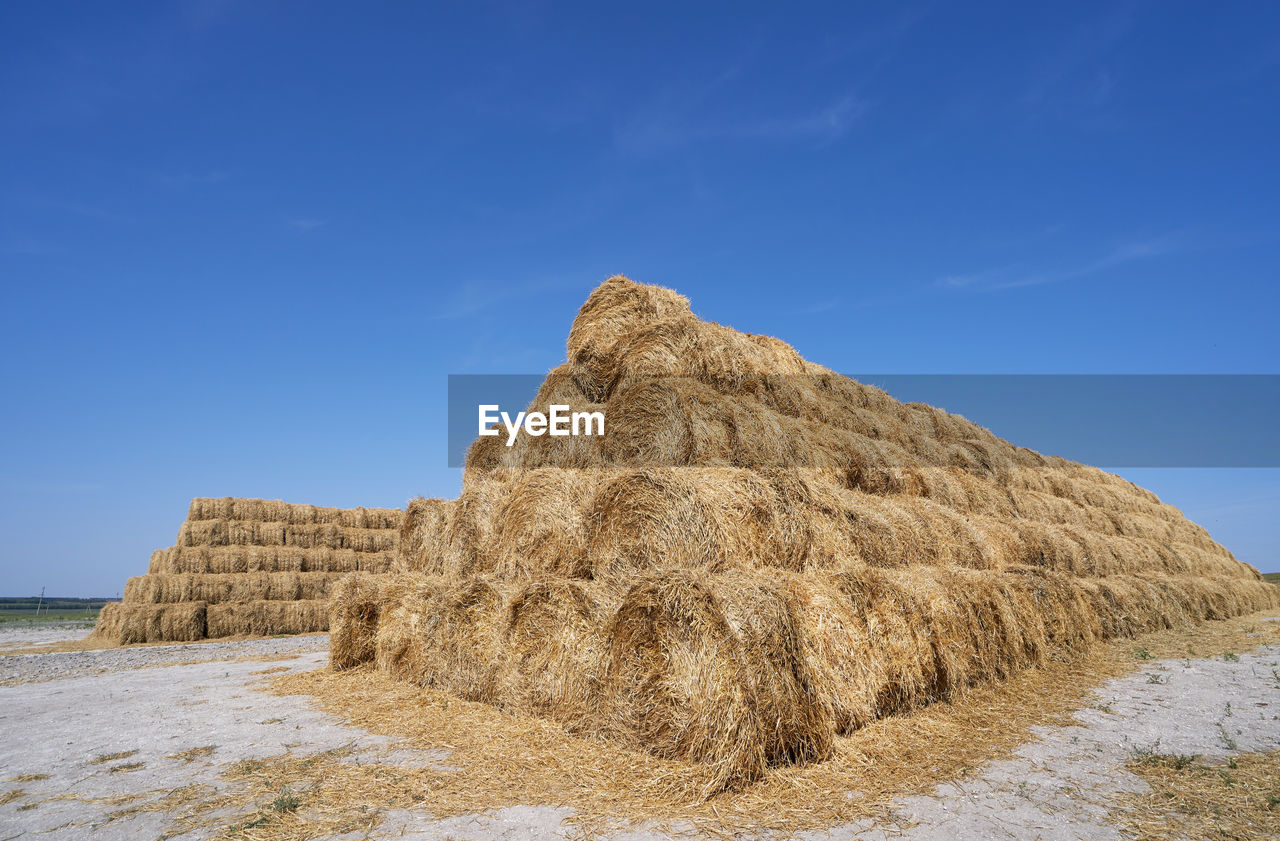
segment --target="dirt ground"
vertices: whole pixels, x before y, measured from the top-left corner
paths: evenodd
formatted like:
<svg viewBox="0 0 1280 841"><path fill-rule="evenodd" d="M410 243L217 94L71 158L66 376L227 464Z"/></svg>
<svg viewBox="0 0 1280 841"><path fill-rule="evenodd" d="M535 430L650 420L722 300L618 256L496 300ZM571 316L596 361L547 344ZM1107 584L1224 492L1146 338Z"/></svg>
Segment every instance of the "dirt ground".
<svg viewBox="0 0 1280 841"><path fill-rule="evenodd" d="M448 753L417 751L349 726L315 708L307 696L278 696L265 689L269 676L324 667L328 656L326 636L85 651L58 651L57 646L84 634L84 627L0 628L0 651L51 649L46 653L0 655L0 840L254 837L253 825L233 810L191 821L188 805L244 785L223 775L239 762L288 754L302 758L340 749L344 762L448 766ZM1205 762L1280 748L1280 648L1272 646L1224 658L1149 660L1131 675L1102 684L1069 726L1043 727L1009 759L990 763L962 781L941 785L930 795L900 799L891 820L836 827L803 836L808 839L1121 839L1123 804L1148 786L1126 766L1143 753L1200 756ZM491 839L559 839L573 836L567 809L535 804L440 820L431 817L425 810L387 812L372 832L351 832L334 838ZM669 837L642 827L623 827L609 837L637 841Z"/></svg>

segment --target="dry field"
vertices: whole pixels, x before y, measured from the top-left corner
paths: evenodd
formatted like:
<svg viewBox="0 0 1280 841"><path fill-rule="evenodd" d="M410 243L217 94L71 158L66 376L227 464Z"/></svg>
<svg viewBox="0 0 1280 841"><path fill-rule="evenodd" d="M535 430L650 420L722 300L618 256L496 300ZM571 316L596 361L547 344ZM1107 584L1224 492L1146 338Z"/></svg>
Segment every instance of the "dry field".
<svg viewBox="0 0 1280 841"><path fill-rule="evenodd" d="M1117 642L1086 659L1050 663L907 716L887 718L839 739L830 760L772 770L754 784L704 800L691 795L696 781L648 753L575 737L548 721L506 715L495 708L396 681L372 669L329 670L326 636L83 650L45 628L38 639L0 638L0 647L29 653L0 655L0 839L31 838L418 838L422 839L756 837L857 839L1046 838L1269 838L1280 828L1280 614L1270 612Z"/></svg>

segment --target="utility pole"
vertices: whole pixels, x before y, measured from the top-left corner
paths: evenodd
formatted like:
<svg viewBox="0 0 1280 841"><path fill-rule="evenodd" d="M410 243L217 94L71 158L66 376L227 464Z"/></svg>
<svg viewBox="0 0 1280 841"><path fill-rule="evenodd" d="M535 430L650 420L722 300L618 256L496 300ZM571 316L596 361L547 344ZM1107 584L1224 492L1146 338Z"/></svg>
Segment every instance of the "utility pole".
<svg viewBox="0 0 1280 841"><path fill-rule="evenodd" d="M36 612L35 617L39 618L41 608L43 601L43 597L45 593L45 587L42 587L42 589L38 603Z"/></svg>

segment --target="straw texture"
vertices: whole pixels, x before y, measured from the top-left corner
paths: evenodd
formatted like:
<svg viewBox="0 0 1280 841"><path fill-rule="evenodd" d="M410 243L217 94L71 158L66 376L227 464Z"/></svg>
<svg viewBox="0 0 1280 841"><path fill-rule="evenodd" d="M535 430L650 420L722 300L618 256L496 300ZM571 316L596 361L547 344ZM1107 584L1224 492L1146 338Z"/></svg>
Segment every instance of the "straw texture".
<svg viewBox="0 0 1280 841"><path fill-rule="evenodd" d="M908 404L807 361L782 341L699 320L678 293L614 276L591 294L570 329L566 363L549 373L532 408L545 412L551 402L606 412L603 437L479 438L470 450L457 500L417 499L406 509L391 575L358 575L339 585L332 608L333 666L345 669L366 662L402 679L559 722L569 730L644 748L658 756L707 766L705 795L758 778L769 765L822 761L837 735L1115 637L1233 616L1280 604L1280 592L1179 512L1117 475L1020 448L961 417L921 404ZM323 523L343 530L259 530L281 547L308 540L339 550L353 539L379 553L385 544L344 523ZM220 508L207 523L186 531L237 546Z"/></svg>
<svg viewBox="0 0 1280 841"><path fill-rule="evenodd" d="M108 605L100 615L94 637L122 644L163 641L188 641L229 636L309 633L328 630L330 597L347 573L386 574L397 557L404 512L390 509L341 509L291 504L274 499L193 499L174 546L153 552L145 575L128 579L122 603Z"/></svg>

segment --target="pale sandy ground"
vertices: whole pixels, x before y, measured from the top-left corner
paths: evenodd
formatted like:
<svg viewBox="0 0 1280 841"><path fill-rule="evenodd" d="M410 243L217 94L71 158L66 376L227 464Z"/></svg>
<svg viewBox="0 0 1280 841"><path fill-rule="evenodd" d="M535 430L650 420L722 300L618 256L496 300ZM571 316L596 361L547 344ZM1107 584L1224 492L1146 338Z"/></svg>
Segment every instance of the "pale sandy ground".
<svg viewBox="0 0 1280 841"><path fill-rule="evenodd" d="M225 788L219 774L235 761L293 752L302 756L346 745L355 747L350 761L396 764L447 763L447 757L406 750L314 710L305 696L275 697L258 689L264 668L313 669L325 664L324 637L0 657L0 706L0 793L19 788L25 793L0 807L0 839L152 839L175 831L164 812L107 818L116 808L101 799L128 792L163 793L191 783ZM812 841L891 838L924 841L959 839L1121 839L1106 813L1116 794L1143 790L1145 784L1123 768L1135 747L1221 758L1234 751L1276 750L1280 739L1280 648L1265 648L1236 660L1155 660L1136 673L1097 689L1095 705L1078 711L1075 726L1043 728L1009 760L990 764L960 784L941 785L933 795L903 799L892 824L846 826L804 836ZM477 839L562 839L570 833L560 824L567 810L524 805L484 815L437 820L424 813L390 812L374 836L349 835L342 838ZM171 755L207 745L216 746L212 755L188 763ZM667 837L639 827L612 837L637 841ZM94 757L137 750L127 758L95 765ZM49 774L48 780L18 783L10 778L23 774ZM206 838L216 830L205 829L172 838ZM270 662L233 658L265 655L289 658ZM135 770L111 770L141 762ZM9 642L0 628L0 648Z"/></svg>
<svg viewBox="0 0 1280 841"><path fill-rule="evenodd" d="M92 629L93 621L38 621L17 620L0 624L0 653L15 649L60 642L67 642L84 638Z"/></svg>

